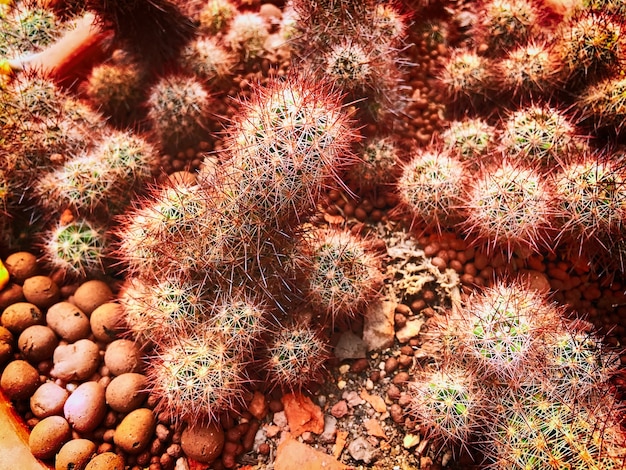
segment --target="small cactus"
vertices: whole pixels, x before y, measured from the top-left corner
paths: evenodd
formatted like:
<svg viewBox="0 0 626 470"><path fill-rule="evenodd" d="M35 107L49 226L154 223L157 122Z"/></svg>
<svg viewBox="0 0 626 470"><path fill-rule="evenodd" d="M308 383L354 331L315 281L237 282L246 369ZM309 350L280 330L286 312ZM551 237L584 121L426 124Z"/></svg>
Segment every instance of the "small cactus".
<svg viewBox="0 0 626 470"><path fill-rule="evenodd" d="M608 129L619 134L623 132L626 119L626 78L619 76L607 79L593 84L584 89L580 94L576 104L582 115L583 120L590 121L595 128L606 130Z"/></svg>
<svg viewBox="0 0 626 470"><path fill-rule="evenodd" d="M492 91L494 87L494 82L493 67L488 58L479 55L474 51L460 48L453 51L448 59L446 59L442 67L439 78L446 94L451 101L462 101L467 100L471 102L481 103Z"/></svg>
<svg viewBox="0 0 626 470"><path fill-rule="evenodd" d="M378 188L384 188L392 183L397 176L400 165L400 151L396 143L389 137L379 137L368 140L358 155L359 159L348 171L348 179L352 185L360 191L358 193L375 191Z"/></svg>
<svg viewBox="0 0 626 470"><path fill-rule="evenodd" d="M313 327L303 324L297 324L289 326L281 327L276 331L267 347L267 358L266 365L271 383L283 389L294 390L299 390L317 378L328 356L328 346L318 333Z"/></svg>
<svg viewBox="0 0 626 470"><path fill-rule="evenodd" d="M200 333L192 335L181 335L167 344L160 344L148 367L146 375L150 377L151 393L158 400L156 411L165 413L175 421L182 421L192 424L205 421L215 422L222 413L232 409L243 400L243 388L246 378L242 361L236 351L229 350L219 340Z"/></svg>
<svg viewBox="0 0 626 470"><path fill-rule="evenodd" d="M552 201L552 192L548 182L539 173L523 163L511 163L506 160L486 168L472 181L463 204L467 217L462 223L465 231L479 243L485 243L489 250L501 250L509 256L518 248L536 251L542 246L547 246L547 236L554 228L556 209Z"/></svg>
<svg viewBox="0 0 626 470"><path fill-rule="evenodd" d="M217 34L226 30L237 13L237 7L229 0L207 0L199 12L197 18L199 24L198 29L201 34Z"/></svg>
<svg viewBox="0 0 626 470"><path fill-rule="evenodd" d="M415 220L422 221L428 226L434 226L438 229L451 225L458 221L460 214L459 210L463 193L465 169L460 160L453 156L437 150L421 150L416 152L403 168L402 173L396 184L400 201L399 210L408 213Z"/></svg>
<svg viewBox="0 0 626 470"><path fill-rule="evenodd" d="M448 128L443 131L441 135L444 150L458 156L463 162L466 162L473 167L480 167L482 161L486 159L495 146L498 135L495 127L491 125L481 118L468 118L461 121L454 121L450 123Z"/></svg>
<svg viewBox="0 0 626 470"><path fill-rule="evenodd" d="M263 57L265 53L265 44L269 36L269 29L268 25L263 17L256 13L248 12L244 13L238 13L230 22L228 31L224 38L226 44L246 62L252 61Z"/></svg>
<svg viewBox="0 0 626 470"><path fill-rule="evenodd" d="M209 94L197 79L180 75L171 75L163 78L154 85L150 92L147 104L148 108L148 117L157 141L162 149L176 149L183 145L189 144L200 137L207 128L207 120L211 98Z"/></svg>
<svg viewBox="0 0 626 470"><path fill-rule="evenodd" d="M199 37L191 42L182 50L179 62L186 72L197 76L207 82L222 80L232 74L235 64L235 57L228 51L213 37Z"/></svg>
<svg viewBox="0 0 626 470"><path fill-rule="evenodd" d="M104 272L105 262L108 246L108 241L104 229L95 225L84 219L76 219L66 224L60 223L43 235L43 257L45 261L52 269L56 269L71 277L83 277L87 275L92 275Z"/></svg>
<svg viewBox="0 0 626 470"><path fill-rule="evenodd" d="M320 310L335 320L342 317L352 317L367 304L378 297L383 278L379 259L370 249L366 240L358 238L347 231L327 230L317 230L305 235L298 259L302 264L300 268L305 279L303 288L315 308Z"/></svg>

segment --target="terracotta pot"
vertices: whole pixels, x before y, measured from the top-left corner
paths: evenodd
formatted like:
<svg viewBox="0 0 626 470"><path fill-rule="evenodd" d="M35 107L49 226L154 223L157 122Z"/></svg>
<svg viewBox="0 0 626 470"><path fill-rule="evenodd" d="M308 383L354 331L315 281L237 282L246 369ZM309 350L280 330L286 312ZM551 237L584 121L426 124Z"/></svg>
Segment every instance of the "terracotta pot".
<svg viewBox="0 0 626 470"><path fill-rule="evenodd" d="M54 468L43 463L34 457L30 451L28 445L29 431L25 424L15 410L13 406L0 389L0 469L29 470L49 470Z"/></svg>

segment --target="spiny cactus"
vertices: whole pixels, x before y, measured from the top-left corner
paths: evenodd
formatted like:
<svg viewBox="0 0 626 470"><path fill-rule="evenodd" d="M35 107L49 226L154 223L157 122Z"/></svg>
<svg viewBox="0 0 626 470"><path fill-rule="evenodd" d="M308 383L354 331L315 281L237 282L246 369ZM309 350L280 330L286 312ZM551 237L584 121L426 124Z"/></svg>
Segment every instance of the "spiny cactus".
<svg viewBox="0 0 626 470"><path fill-rule="evenodd" d="M183 145L188 145L201 136L207 128L207 121L211 97L196 78L179 75L170 75L162 78L151 89L147 103L148 109L148 117L157 141L162 149L176 149Z"/></svg>
<svg viewBox="0 0 626 470"><path fill-rule="evenodd" d="M232 74L236 62L233 54L228 51L213 37L199 37L191 42L182 50L179 62L185 71L191 74L194 74L207 82L211 82L217 80L222 80Z"/></svg>
<svg viewBox="0 0 626 470"><path fill-rule="evenodd" d="M224 38L225 43L246 62L262 58L265 53L265 44L269 36L269 27L264 18L257 13L249 12L236 14L230 23L228 31Z"/></svg>
<svg viewBox="0 0 626 470"><path fill-rule="evenodd" d="M192 424L204 421L216 421L222 413L230 410L243 401L243 385L247 379L242 361L237 352L229 349L218 339L200 333L195 335L182 335L172 340L170 344L160 345L149 364L146 375L150 378L152 395L158 400L157 411L166 413L173 421L184 421Z"/></svg>
<svg viewBox="0 0 626 470"><path fill-rule="evenodd" d="M269 382L284 389L299 390L317 378L322 369L323 365L329 354L328 346L319 333L311 326L304 324L296 324L287 326L279 326L267 347L266 353L267 357L266 365Z"/></svg>
<svg viewBox="0 0 626 470"><path fill-rule="evenodd" d="M512 112L503 124L500 147L503 153L513 160L527 161L533 164L539 164L545 167L551 167L558 162L562 163L572 159L573 154L582 151L584 147L584 141L578 136L575 128L563 112L553 107L533 105Z"/></svg>
<svg viewBox="0 0 626 470"><path fill-rule="evenodd" d="M391 137L376 137L367 141L363 146L362 150L358 153L359 159L348 171L347 178L352 186L358 189L360 194L374 191L378 188L384 188L391 184L398 175L400 166L400 150L397 145Z"/></svg>
<svg viewBox="0 0 626 470"><path fill-rule="evenodd" d="M462 101L467 100L473 103L480 103L489 95L494 88L494 83L493 66L488 58L478 55L476 51L461 48L452 51L450 57L445 60L440 73L439 79L448 98L453 101Z"/></svg>
<svg viewBox="0 0 626 470"><path fill-rule="evenodd" d="M113 214L125 208L129 201L133 190L141 183L146 181L156 163L155 151L149 144L139 137L127 132L118 132L107 135L104 139L93 151L78 156L67 161L59 168L45 175L37 182L36 190L43 206L61 210L68 206L85 215L97 213L98 210L104 210L106 214Z"/></svg>
<svg viewBox="0 0 626 470"><path fill-rule="evenodd" d="M565 68L566 80L570 82L583 81L614 72L619 68L624 52L624 33L622 23L606 12L582 12L562 24L557 36L557 53Z"/></svg>
<svg viewBox="0 0 626 470"><path fill-rule="evenodd" d="M104 273L104 262L106 258L108 247L108 241L105 230L84 219L76 219L66 224L61 222L47 232L43 234L42 243L44 261L54 270L58 270L70 277L79 277Z"/></svg>
<svg viewBox="0 0 626 470"><path fill-rule="evenodd" d="M490 153L495 147L498 135L496 128L481 118L468 118L461 121L452 121L449 125L447 129L444 129L441 135L444 150L458 156L463 161L475 168L480 167L483 160L485 160Z"/></svg>
<svg viewBox="0 0 626 470"><path fill-rule="evenodd" d="M490 251L501 250L509 256L518 248L528 249L536 251L547 244L547 236L554 228L555 209L552 200L552 192L547 180L532 168L521 163L514 163L504 160L485 169L472 181L463 204L467 217L462 224L465 230L478 244L484 243Z"/></svg>
<svg viewBox="0 0 626 470"><path fill-rule="evenodd" d="M463 192L465 169L460 160L453 156L437 150L421 150L416 152L404 167L396 185L400 201L399 210L407 213L415 220L423 221L428 226L433 226L439 229L446 224L453 224L459 220L461 200Z"/></svg>
<svg viewBox="0 0 626 470"><path fill-rule="evenodd" d="M305 235L297 257L301 264L300 269L304 277L303 291L310 297L315 309L319 309L333 320L343 317L352 317L367 304L378 297L383 277L380 267L380 260L368 245L367 240L358 238L349 231L327 230L315 230Z"/></svg>
<svg viewBox="0 0 626 470"><path fill-rule="evenodd" d="M410 382L409 387L411 400L409 406L409 413L427 428L427 435L436 441L438 445L445 447L454 447L467 444L477 429L478 421L483 405L479 389L474 382L475 378L465 370L451 370L444 369L431 372L423 373Z"/></svg>
<svg viewBox="0 0 626 470"><path fill-rule="evenodd" d="M619 134L623 133L624 123L626 120L626 78L617 76L593 84L585 88L581 93L575 104L580 111L582 115L583 120L588 121L597 129L607 130L608 129Z"/></svg>
<svg viewBox="0 0 626 470"><path fill-rule="evenodd" d="M0 29L2 33L0 37L0 55L5 56L21 55L26 52L34 52L40 50L60 36L63 29L62 22L51 9L41 7L34 4L28 6L28 2L21 2L0 17Z"/></svg>
<svg viewBox="0 0 626 470"><path fill-rule="evenodd" d="M535 34L538 27L540 17L538 9L532 1L526 0L490 0L483 4L479 16L479 20L475 26L475 33L478 39L488 46L488 53L497 54L503 50L524 42Z"/></svg>
<svg viewBox="0 0 626 470"><path fill-rule="evenodd" d="M516 380L523 376L525 370L532 370L542 359L542 335L547 328L552 326L558 317L552 306L538 293L514 284L510 285L500 283L470 298L466 307L461 313L462 318L457 326L460 332L460 352L466 361L471 361L470 369L476 370L481 377L496 377L502 380Z"/></svg>
<svg viewBox="0 0 626 470"><path fill-rule="evenodd" d="M548 96L553 92L560 76L562 65L555 53L554 47L546 41L536 40L507 51L507 56L496 64L497 70L495 74L498 84L508 93L513 93L516 98L524 100L535 97Z"/></svg>
<svg viewBox="0 0 626 470"><path fill-rule="evenodd" d="M237 13L237 7L229 0L208 0L199 12L198 11L197 19L199 23L198 29L201 34L216 34L220 32L224 32Z"/></svg>
<svg viewBox="0 0 626 470"><path fill-rule="evenodd" d="M603 155L588 153L578 160L571 163L563 168L555 177L555 192L563 236L575 242L580 250L587 241L599 240L603 241L609 238L620 238L624 227L626 214L626 176L623 163L618 160L613 160L610 155Z"/></svg>

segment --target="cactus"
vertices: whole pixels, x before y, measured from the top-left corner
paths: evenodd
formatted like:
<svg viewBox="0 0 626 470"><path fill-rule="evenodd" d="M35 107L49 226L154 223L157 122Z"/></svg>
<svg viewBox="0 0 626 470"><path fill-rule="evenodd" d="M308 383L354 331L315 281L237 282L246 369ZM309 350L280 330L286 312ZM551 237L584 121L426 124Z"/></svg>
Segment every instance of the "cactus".
<svg viewBox="0 0 626 470"><path fill-rule="evenodd" d="M576 129L562 111L548 106L529 106L511 113L503 124L500 147L503 153L513 160L528 162L532 165L537 164L547 167L553 167L555 163L563 163L571 159L576 152L582 151L585 143L577 135Z"/></svg>
<svg viewBox="0 0 626 470"><path fill-rule="evenodd" d="M198 29L201 34L216 34L220 32L224 32L237 13L237 7L229 0L208 0L204 5L198 14Z"/></svg>
<svg viewBox="0 0 626 470"><path fill-rule="evenodd" d="M624 190L626 179L626 174L621 163L617 160L613 161L610 155L603 156L592 153L588 153L578 160L571 163L555 176L555 192L561 225L562 235L578 244L579 250L589 241L604 241L611 238L620 238L624 227L626 212L626 194Z"/></svg>
<svg viewBox="0 0 626 470"><path fill-rule="evenodd" d="M409 413L427 428L426 435L442 447L455 447L467 443L477 429L478 419L482 410L482 398L479 389L474 383L474 377L465 370L448 370L444 369L420 374L409 384L410 396Z"/></svg>
<svg viewBox="0 0 626 470"><path fill-rule="evenodd" d="M26 52L39 51L60 36L63 29L61 22L54 12L49 9L43 8L36 5L27 5L23 3L12 9L5 15L0 15L0 28L3 32L0 41L0 54L8 56L13 55L20 55Z"/></svg>
<svg viewBox="0 0 626 470"><path fill-rule="evenodd" d="M329 316L334 323L338 318L355 316L365 305L378 297L383 277L380 267L380 258L373 253L366 240L358 238L347 231L331 230L316 230L304 236L303 245L299 250L300 254L296 257L301 264L300 269L304 276L303 289L315 308Z"/></svg>
<svg viewBox="0 0 626 470"><path fill-rule="evenodd" d="M328 357L328 347L325 341L321 339L321 335L311 326L304 324L295 324L288 326L280 327L275 333L267 347L267 355L266 368L269 375L268 379L271 383L284 389L299 390L316 379L321 371L325 361Z"/></svg>
<svg viewBox="0 0 626 470"><path fill-rule="evenodd" d="M353 166L349 168L347 178L353 187L357 188L360 194L374 191L378 188L384 188L391 184L397 176L400 165L400 151L396 143L389 137L375 137L366 142L359 154L359 159Z"/></svg>
<svg viewBox="0 0 626 470"><path fill-rule="evenodd" d="M474 51L461 48L452 51L450 57L445 60L440 73L439 79L448 98L453 101L459 101L468 100L474 103L480 103L490 94L494 87L494 81L493 68L489 59L479 55Z"/></svg>
<svg viewBox="0 0 626 470"><path fill-rule="evenodd" d="M206 421L215 422L222 413L232 409L243 401L243 385L247 379L241 359L236 352L228 349L217 339L200 333L193 335L182 335L172 340L171 344L161 344L149 364L146 375L150 378L152 395L157 399L157 412L162 412L171 417L172 421L184 421L190 424Z"/></svg>
<svg viewBox="0 0 626 470"><path fill-rule="evenodd" d="M582 115L583 120L591 121L595 128L603 129L604 130L609 129L618 134L622 133L624 125L626 121L626 79L618 76L607 79L591 85L585 88L581 93L575 104L580 111Z"/></svg>
<svg viewBox="0 0 626 470"><path fill-rule="evenodd" d="M621 59L624 53L623 25L609 14L602 12L582 12L563 24L557 38L557 54L560 60L564 64L567 82L574 82L578 80L589 80L618 70Z"/></svg>
<svg viewBox="0 0 626 470"><path fill-rule="evenodd" d="M506 58L496 64L497 70L495 74L498 83L504 91L512 93L519 99L531 99L535 97L549 96L554 91L562 72L562 65L555 54L554 47L545 41L533 41L508 51Z"/></svg>
<svg viewBox="0 0 626 470"><path fill-rule="evenodd" d="M235 57L228 51L213 37L199 37L186 46L182 51L179 62L185 71L195 75L207 82L222 80L231 74L235 65Z"/></svg>
<svg viewBox="0 0 626 470"><path fill-rule="evenodd" d="M226 44L246 62L252 61L263 57L265 53L265 44L269 36L269 29L267 24L263 17L256 13L249 12L245 13L239 13L230 21L229 29L224 39Z"/></svg>
<svg viewBox="0 0 626 470"><path fill-rule="evenodd" d="M495 55L506 49L524 42L535 35L539 21L539 13L533 2L528 0L491 0L484 3L475 30L475 34L479 43L483 43L487 46L490 53Z"/></svg>
<svg viewBox="0 0 626 470"><path fill-rule="evenodd" d="M162 149L175 149L193 142L201 136L207 125L206 120L208 116L211 99L209 94L197 79L180 75L171 75L162 78L151 89L148 100L148 118L151 124L156 139Z"/></svg>
<svg viewBox="0 0 626 470"><path fill-rule="evenodd" d="M460 332L460 353L466 361L471 362L470 369L476 370L480 377L496 377L504 381L519 380L524 374L524 370L532 370L542 359L542 336L545 330L553 325L558 317L552 306L538 293L524 288L520 285L499 283L472 297L461 314L462 318L457 326Z"/></svg>
<svg viewBox="0 0 626 470"><path fill-rule="evenodd" d="M443 131L441 135L444 151L457 156L463 161L475 168L480 167L483 160L485 160L494 148L498 135L496 129L484 120L479 118L468 118L461 121L454 121L449 124L448 128Z"/></svg>
<svg viewBox="0 0 626 470"><path fill-rule="evenodd" d="M398 209L411 215L414 221L418 220L423 222L428 226L434 226L439 230L443 226L457 222L460 216L459 209L463 192L465 170L463 164L454 156L435 150L420 150L415 153L410 160L403 168L402 173L396 184L400 202Z"/></svg>
<svg viewBox="0 0 626 470"><path fill-rule="evenodd" d="M554 230L554 219L556 215L551 188L546 180L536 171L522 163L512 163L505 161L491 165L484 170L472 181L463 204L467 217L462 223L462 227L478 244L484 243L490 251L501 250L510 257L515 250L519 248L537 251L542 247L546 247L548 242L547 235Z"/></svg>
<svg viewBox="0 0 626 470"><path fill-rule="evenodd" d="M81 277L103 273L105 268L104 263L108 248L108 240L104 229L95 225L84 219L76 219L66 224L61 222L44 234L42 244L44 261L54 270L58 270L70 277Z"/></svg>
<svg viewBox="0 0 626 470"><path fill-rule="evenodd" d="M95 107L108 116L112 117L117 122L127 122L136 117L136 108L145 98L143 92L145 72L138 63L126 60L96 65L91 71L84 85L85 94Z"/></svg>

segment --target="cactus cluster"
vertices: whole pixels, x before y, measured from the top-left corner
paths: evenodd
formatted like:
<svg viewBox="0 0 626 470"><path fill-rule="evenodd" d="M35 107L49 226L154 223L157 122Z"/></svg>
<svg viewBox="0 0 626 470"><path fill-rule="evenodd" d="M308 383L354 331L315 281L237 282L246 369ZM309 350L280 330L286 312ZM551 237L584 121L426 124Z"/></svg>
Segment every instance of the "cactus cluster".
<svg viewBox="0 0 626 470"><path fill-rule="evenodd" d="M438 329L443 347L444 362L437 371L424 370L416 375L411 384L410 414L422 421L433 439L448 448L479 447L487 460L485 468L504 469L613 468L621 468L623 457L616 451L624 445L624 437L619 430L620 414L618 402L611 390L609 379L618 369L618 357L615 351L603 346L601 339L580 322L566 320L558 307L549 303L545 296L517 282L507 283L501 282L469 298L464 308L450 314Z"/></svg>

